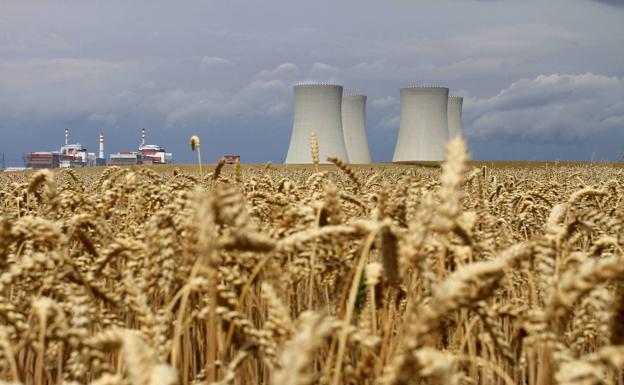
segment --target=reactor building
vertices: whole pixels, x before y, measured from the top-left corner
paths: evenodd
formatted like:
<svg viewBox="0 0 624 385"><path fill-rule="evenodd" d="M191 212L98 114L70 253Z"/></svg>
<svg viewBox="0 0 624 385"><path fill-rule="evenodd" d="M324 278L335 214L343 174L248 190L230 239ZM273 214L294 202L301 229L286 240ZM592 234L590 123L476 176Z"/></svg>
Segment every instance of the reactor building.
<svg viewBox="0 0 624 385"><path fill-rule="evenodd" d="M65 140L64 144L59 151L47 151L29 152L24 155L25 164L27 168L77 168L88 167L105 164L103 157L103 150L104 142L103 135L100 133L100 156L96 158L96 154L87 152L87 148L80 143L69 143L69 129L65 128Z"/></svg>
<svg viewBox="0 0 624 385"><path fill-rule="evenodd" d="M166 152L165 148L159 145L149 144L145 143L146 133L145 129L141 129L141 140L138 151L124 151L112 154L109 157L109 164L117 166L132 165L136 165L141 164L145 165L168 164L173 162L173 154Z"/></svg>
<svg viewBox="0 0 624 385"><path fill-rule="evenodd" d="M455 96L449 96L448 101L448 124L449 138L452 139L458 136L462 137L462 115L463 97Z"/></svg>
<svg viewBox="0 0 624 385"><path fill-rule="evenodd" d="M295 102L293 124L290 141L285 163L294 164L307 164L312 163L312 159L310 147L310 135L313 131L316 135L319 147L319 157L321 163L327 163L326 158L330 156L335 156L346 161L349 161L343 133L341 109L342 105L343 87L335 84L315 83L301 83L293 86L294 98Z"/></svg>
<svg viewBox="0 0 624 385"><path fill-rule="evenodd" d="M445 145L449 139L448 115L449 89L445 87L421 86L401 87L400 94L400 126L392 162L415 161L442 161L445 157Z"/></svg>
<svg viewBox="0 0 624 385"><path fill-rule="evenodd" d="M366 125L366 95L350 94L345 94L342 99L342 126L347 153L349 162L355 164L364 164L372 162L367 138Z"/></svg>

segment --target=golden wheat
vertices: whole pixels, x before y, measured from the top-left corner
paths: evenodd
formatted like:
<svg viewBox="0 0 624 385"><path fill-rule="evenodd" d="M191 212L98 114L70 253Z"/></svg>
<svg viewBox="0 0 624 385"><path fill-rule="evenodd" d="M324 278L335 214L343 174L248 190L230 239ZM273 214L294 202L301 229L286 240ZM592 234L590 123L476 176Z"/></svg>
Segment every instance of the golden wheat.
<svg viewBox="0 0 624 385"><path fill-rule="evenodd" d="M332 157L332 165L320 165L316 137L310 136L313 166L228 166L222 159L208 176L193 166L59 170L0 174L0 379L1 383L130 385L247 384L475 384L535 385L558 384L621 384L624 359L624 171L613 166L581 165L535 167L471 166L465 145L459 138L448 144L447 160L441 168L396 165L354 166Z"/></svg>

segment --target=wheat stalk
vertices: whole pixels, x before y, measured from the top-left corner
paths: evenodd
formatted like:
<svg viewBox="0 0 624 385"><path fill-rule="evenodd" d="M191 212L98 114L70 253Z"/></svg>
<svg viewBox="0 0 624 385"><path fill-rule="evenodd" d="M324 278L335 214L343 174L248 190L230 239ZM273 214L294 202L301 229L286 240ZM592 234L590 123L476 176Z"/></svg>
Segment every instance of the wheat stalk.
<svg viewBox="0 0 624 385"><path fill-rule="evenodd" d="M450 142L442 169L399 165L351 166L333 157L340 172L320 171L318 143L311 137L314 165L283 168L279 165L226 167L222 158L208 178L202 174L198 138L193 148L197 152L198 166L50 170L0 174L0 381L39 385L62 384L135 385L178 384L415 384L622 384L622 277L624 273L624 171L607 165L508 166L470 161L466 144L460 140Z"/></svg>

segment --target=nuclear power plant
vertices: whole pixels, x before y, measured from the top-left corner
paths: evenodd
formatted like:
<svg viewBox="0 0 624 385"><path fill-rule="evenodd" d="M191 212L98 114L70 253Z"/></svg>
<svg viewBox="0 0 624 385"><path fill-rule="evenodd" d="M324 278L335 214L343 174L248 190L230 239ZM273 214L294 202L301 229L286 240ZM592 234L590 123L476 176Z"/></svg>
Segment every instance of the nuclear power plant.
<svg viewBox="0 0 624 385"><path fill-rule="evenodd" d="M293 85L294 105L293 125L285 164L309 164L313 162L310 142L311 134L315 133L321 163L329 163L326 158L333 156L353 164L368 164L372 162L367 134L366 113L367 96L362 94L343 94L343 86L329 83L300 83ZM445 147L449 140L462 135L463 97L449 95L449 88L433 86L412 86L400 88L400 125L392 162L444 161ZM107 164L104 149L104 133L99 134L99 153L91 153L80 143L69 143L69 129L65 129L64 144L59 151L25 152L24 159L27 168L87 167ZM124 165L167 164L173 162L173 155L159 145L146 143L146 130L142 128L138 150L123 151L109 154L109 165Z"/></svg>
<svg viewBox="0 0 624 385"><path fill-rule="evenodd" d="M69 129L65 127L64 134L64 144L59 151L44 151L28 152L24 154L24 161L27 168L78 168L105 165L105 159L103 159L103 135L100 133L100 157L96 157L96 154L88 152L86 147L79 143L69 143Z"/></svg>
<svg viewBox="0 0 624 385"><path fill-rule="evenodd" d="M367 97L364 95L348 94L343 96L342 101L342 126L345 144L349 162L355 164L364 164L372 162L369 149L366 130L366 103Z"/></svg>
<svg viewBox="0 0 624 385"><path fill-rule="evenodd" d="M87 148L79 143L70 143L69 136L69 129L65 128L64 144L59 151L46 151L28 152L24 154L24 161L26 168L76 168L98 166L106 166L107 164L105 157L104 144L104 133L99 133L99 150L98 154L87 152ZM145 129L142 129L140 146L137 151L118 152L110 155L109 165L132 165L141 164L148 165L167 164L173 162L173 154L166 152L162 146L145 143Z"/></svg>
<svg viewBox="0 0 624 385"><path fill-rule="evenodd" d="M293 124L290 142L285 162L291 164L306 164L313 163L310 148L310 133L315 132L319 146L319 158L322 163L327 163L326 158L331 155L345 160L349 160L346 149L342 126L342 103L343 89L341 85L321 83L301 83L293 86L294 98L295 105L294 110Z"/></svg>
<svg viewBox="0 0 624 385"><path fill-rule="evenodd" d="M143 127L141 130L141 139L138 151L123 151L112 154L109 157L109 165L123 166L124 165L149 165L168 164L173 162L173 154L167 152L161 145L146 144L146 131Z"/></svg>
<svg viewBox="0 0 624 385"><path fill-rule="evenodd" d="M445 144L449 141L448 121L447 117L449 88L444 87L418 86L400 88L400 123L399 132L392 162L415 161L443 161L445 156Z"/></svg>
<svg viewBox="0 0 624 385"><path fill-rule="evenodd" d="M326 163L327 156L336 156L353 164L364 164L372 162L366 131L366 95L343 94L343 87L335 84L313 83L304 83L293 85L295 108L290 142L285 163L297 163L306 164L313 163L310 148L310 134L315 131L319 147L320 162ZM445 157L445 146L449 139L462 135L462 97L450 96L448 87L428 86L412 86L400 88L400 127L392 161L397 162L422 161L443 161Z"/></svg>
<svg viewBox="0 0 624 385"><path fill-rule="evenodd" d="M462 137L462 112L463 98L456 96L449 96L448 101L448 111L447 109L449 138L452 139L458 136Z"/></svg>

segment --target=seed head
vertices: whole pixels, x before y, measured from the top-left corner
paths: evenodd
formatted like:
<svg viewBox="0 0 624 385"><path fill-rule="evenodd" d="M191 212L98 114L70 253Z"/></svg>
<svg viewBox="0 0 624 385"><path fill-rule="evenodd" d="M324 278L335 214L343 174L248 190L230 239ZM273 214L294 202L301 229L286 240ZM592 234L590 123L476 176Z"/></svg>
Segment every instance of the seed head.
<svg viewBox="0 0 624 385"><path fill-rule="evenodd" d="M198 136L194 135L193 135L190 140L190 142L192 150L193 151L200 147L200 139Z"/></svg>

